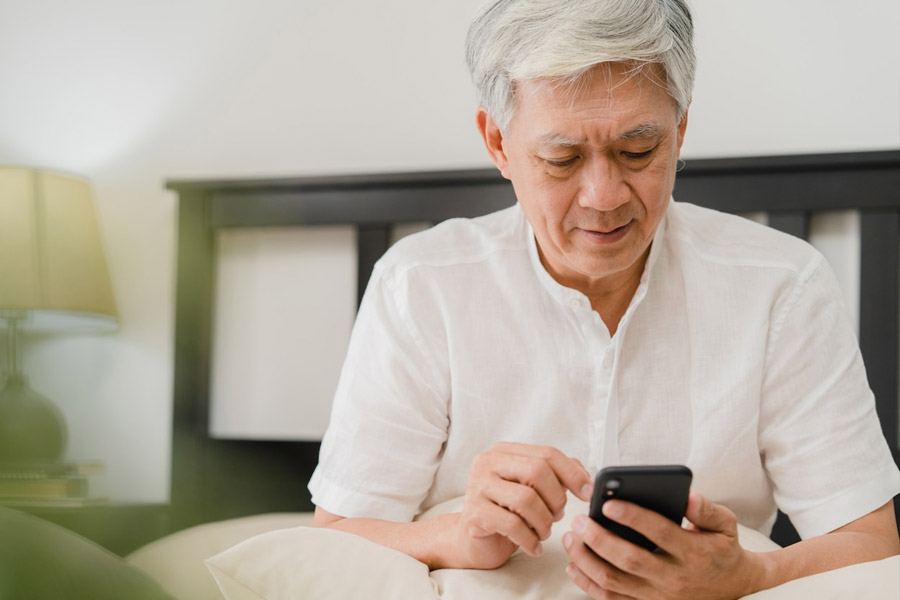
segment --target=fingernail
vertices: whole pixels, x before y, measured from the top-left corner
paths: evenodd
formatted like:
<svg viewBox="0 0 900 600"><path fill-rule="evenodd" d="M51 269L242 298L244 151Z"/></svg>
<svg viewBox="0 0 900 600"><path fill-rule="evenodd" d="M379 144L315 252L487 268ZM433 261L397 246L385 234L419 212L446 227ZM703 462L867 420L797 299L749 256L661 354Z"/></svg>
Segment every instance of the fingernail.
<svg viewBox="0 0 900 600"><path fill-rule="evenodd" d="M580 493L580 498L585 501L590 500L591 495L592 491L592 484L588 483L581 488Z"/></svg>
<svg viewBox="0 0 900 600"><path fill-rule="evenodd" d="M584 532L587 524L585 518L581 514L573 520L572 527L575 532L579 534Z"/></svg>
<svg viewBox="0 0 900 600"><path fill-rule="evenodd" d="M565 511L563 510L565 509L561 510L553 516L554 522L557 522L561 520L565 515Z"/></svg>
<svg viewBox="0 0 900 600"><path fill-rule="evenodd" d="M613 501L603 503L602 511L604 515L612 519L616 519L622 517L624 510L620 503Z"/></svg>
<svg viewBox="0 0 900 600"><path fill-rule="evenodd" d="M569 577L574 580L579 576L580 572L577 567L573 564L569 564L566 569L566 572Z"/></svg>
<svg viewBox="0 0 900 600"><path fill-rule="evenodd" d="M573 538L572 532L568 532L563 536L562 541L563 545L566 550L568 550L572 544Z"/></svg>
<svg viewBox="0 0 900 600"><path fill-rule="evenodd" d="M538 544L535 551L535 557L540 557L543 553L543 546L540 544Z"/></svg>

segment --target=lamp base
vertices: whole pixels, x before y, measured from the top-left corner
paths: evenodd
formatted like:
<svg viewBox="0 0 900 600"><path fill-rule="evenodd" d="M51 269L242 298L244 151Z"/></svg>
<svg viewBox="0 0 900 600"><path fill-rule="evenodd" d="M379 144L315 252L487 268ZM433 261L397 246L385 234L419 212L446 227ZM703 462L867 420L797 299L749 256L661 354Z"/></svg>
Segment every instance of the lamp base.
<svg viewBox="0 0 900 600"><path fill-rule="evenodd" d="M9 377L4 387L0 392L0 461L46 460L55 461L62 457L67 441L67 430L62 414L50 400L29 387L24 377L15 373Z"/></svg>

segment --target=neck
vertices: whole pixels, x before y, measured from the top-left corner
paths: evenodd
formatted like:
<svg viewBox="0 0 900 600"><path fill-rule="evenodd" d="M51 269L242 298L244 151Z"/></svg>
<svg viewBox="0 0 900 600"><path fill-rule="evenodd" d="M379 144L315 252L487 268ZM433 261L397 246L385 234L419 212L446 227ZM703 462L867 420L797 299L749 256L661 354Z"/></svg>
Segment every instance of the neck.
<svg viewBox="0 0 900 600"><path fill-rule="evenodd" d="M601 278L569 280L556 275L548 266L543 255L539 250L541 260L548 272L562 285L580 291L590 299L592 309L598 313L607 327L611 336L615 335L619 324L632 300L640 282L650 251L649 246L640 257L625 271Z"/></svg>
<svg viewBox="0 0 900 600"><path fill-rule="evenodd" d="M622 286L597 293L586 293L591 303L592 309L598 313L608 329L610 336L615 335L619 324L632 300L640 282L639 275L636 279L627 281Z"/></svg>

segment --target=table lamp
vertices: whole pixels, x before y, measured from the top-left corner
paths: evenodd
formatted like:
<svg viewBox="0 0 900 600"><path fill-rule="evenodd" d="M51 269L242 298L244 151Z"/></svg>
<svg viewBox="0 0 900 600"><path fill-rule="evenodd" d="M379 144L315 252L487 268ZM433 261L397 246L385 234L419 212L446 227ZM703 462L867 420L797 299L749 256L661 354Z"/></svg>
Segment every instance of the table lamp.
<svg viewBox="0 0 900 600"><path fill-rule="evenodd" d="M117 314L89 184L80 178L38 169L0 166L0 327L6 326L8 349L6 379L0 394L0 461L54 461L62 458L67 440L67 429L61 413L53 403L30 387L22 369L20 335L23 330L78 332L112 330L117 326Z"/></svg>

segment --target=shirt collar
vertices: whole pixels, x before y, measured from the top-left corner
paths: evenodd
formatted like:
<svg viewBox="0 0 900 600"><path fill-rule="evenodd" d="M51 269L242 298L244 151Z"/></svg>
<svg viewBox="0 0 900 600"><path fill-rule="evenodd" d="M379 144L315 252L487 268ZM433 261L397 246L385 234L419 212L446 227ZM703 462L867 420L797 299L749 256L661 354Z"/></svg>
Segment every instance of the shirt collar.
<svg viewBox="0 0 900 600"><path fill-rule="evenodd" d="M541 284L556 301L566 306L589 308L590 302L586 295L579 291L562 285L551 276L541 262L533 229L530 223L520 209L526 228L527 241L529 256L536 275ZM656 264L664 246L664 239L668 221L668 207L657 227L651 246L650 252L642 274L640 282L619 327L621 329L635 309L645 297L654 273ZM668 205L671 205L671 197Z"/></svg>

